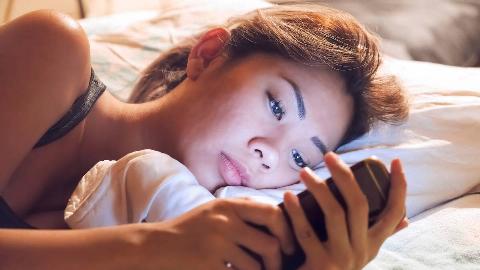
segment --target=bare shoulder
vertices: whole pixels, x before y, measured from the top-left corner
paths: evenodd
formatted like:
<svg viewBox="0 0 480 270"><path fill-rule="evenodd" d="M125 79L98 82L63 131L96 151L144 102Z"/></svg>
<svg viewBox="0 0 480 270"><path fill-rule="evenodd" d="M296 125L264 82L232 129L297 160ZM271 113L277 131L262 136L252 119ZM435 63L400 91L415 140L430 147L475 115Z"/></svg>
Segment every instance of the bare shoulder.
<svg viewBox="0 0 480 270"><path fill-rule="evenodd" d="M77 97L84 92L88 84L90 73L90 59L88 39L82 29L76 21L65 15L50 10L43 10L30 13L0 27L0 130L0 152L9 154L0 163L0 194L7 184L12 173L18 165L26 156L40 137L67 111Z"/></svg>

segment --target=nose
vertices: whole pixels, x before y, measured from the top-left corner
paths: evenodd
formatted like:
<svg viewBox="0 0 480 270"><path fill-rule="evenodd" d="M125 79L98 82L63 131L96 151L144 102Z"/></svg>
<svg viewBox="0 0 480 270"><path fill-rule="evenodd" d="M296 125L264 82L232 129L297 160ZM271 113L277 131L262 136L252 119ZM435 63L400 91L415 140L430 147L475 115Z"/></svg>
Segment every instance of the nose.
<svg viewBox="0 0 480 270"><path fill-rule="evenodd" d="M277 166L279 157L278 152L275 148L264 139L259 138L255 138L249 142L249 149L254 158L259 164L261 171L268 172L273 170Z"/></svg>

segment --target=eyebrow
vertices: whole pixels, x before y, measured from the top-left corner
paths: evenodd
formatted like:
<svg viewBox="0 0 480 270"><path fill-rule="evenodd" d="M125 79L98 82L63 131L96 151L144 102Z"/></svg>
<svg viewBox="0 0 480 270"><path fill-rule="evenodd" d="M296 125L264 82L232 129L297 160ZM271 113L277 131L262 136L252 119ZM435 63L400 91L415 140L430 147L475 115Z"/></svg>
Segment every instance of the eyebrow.
<svg viewBox="0 0 480 270"><path fill-rule="evenodd" d="M298 85L294 82L288 78L284 76L280 76L284 79L290 84L294 92L294 94L296 98L298 114L298 116L300 120L304 120L305 118L306 112L305 105L304 103L302 94L298 87Z"/></svg>
<svg viewBox="0 0 480 270"><path fill-rule="evenodd" d="M284 76L280 76L288 82L291 86L294 92L295 97L297 102L298 116L300 120L304 120L305 118L306 113L305 106L301 92L299 89L297 84L288 78ZM314 136L310 138L312 142L320 152L324 155L327 153L327 148L323 142L319 137L315 136Z"/></svg>
<svg viewBox="0 0 480 270"><path fill-rule="evenodd" d="M315 146L321 151L323 155L325 155L327 151L327 149L325 145L317 136L314 136L310 138L310 139Z"/></svg>

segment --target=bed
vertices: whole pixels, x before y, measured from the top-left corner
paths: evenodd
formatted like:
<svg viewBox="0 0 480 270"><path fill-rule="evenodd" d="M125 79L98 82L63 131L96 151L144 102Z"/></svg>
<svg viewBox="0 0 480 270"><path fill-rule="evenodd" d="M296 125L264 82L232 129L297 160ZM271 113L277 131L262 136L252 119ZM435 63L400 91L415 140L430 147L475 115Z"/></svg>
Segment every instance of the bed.
<svg viewBox="0 0 480 270"><path fill-rule="evenodd" d="M377 258L367 265L367 269L480 269L480 164L478 158L480 154L480 68L448 66L436 63L399 59L400 55L386 52L381 71L397 75L407 90L411 103L411 114L407 122L399 126L377 124L370 133L338 149L342 159L350 165L373 154L386 163L397 157L402 158L408 182L407 213L412 222L408 228L388 239L382 247ZM161 52L208 25L218 24L231 16L258 8L268 6L272 3L259 0L234 0L228 1L185 0L181 1L162 1L158 9L118 14L109 16L85 19L81 21L91 41L92 66L114 95L123 100L127 99L142 70ZM304 189L302 183L278 189L255 190L243 187L224 187L214 194L218 197L238 197L249 196L260 201L278 203L285 190L300 191ZM321 177L328 177L328 172L324 167L316 170Z"/></svg>

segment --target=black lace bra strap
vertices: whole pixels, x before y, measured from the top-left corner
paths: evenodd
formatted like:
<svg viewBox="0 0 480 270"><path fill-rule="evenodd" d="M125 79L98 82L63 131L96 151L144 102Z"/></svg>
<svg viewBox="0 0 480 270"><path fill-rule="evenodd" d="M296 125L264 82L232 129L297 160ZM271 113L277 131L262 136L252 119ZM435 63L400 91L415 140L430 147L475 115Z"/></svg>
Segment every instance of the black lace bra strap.
<svg viewBox="0 0 480 270"><path fill-rule="evenodd" d="M91 75L89 85L87 90L84 94L77 98L68 112L45 133L33 147L36 148L46 145L64 136L85 118L88 114L100 96L105 91L106 87L97 77L92 68Z"/></svg>
<svg viewBox="0 0 480 270"><path fill-rule="evenodd" d="M26 228L24 229L31 228L35 228L25 222L17 216L16 215L11 209L7 203L6 203L2 197L0 197L0 228Z"/></svg>

